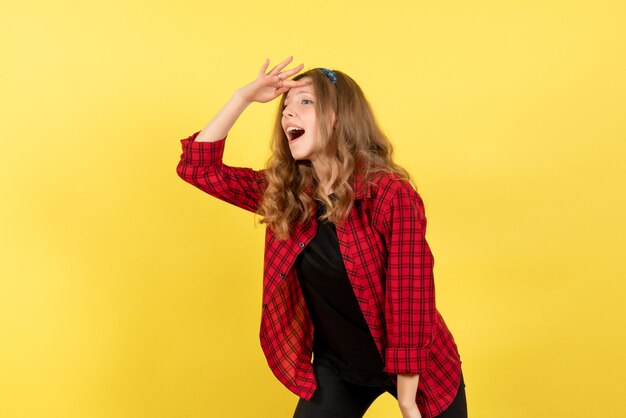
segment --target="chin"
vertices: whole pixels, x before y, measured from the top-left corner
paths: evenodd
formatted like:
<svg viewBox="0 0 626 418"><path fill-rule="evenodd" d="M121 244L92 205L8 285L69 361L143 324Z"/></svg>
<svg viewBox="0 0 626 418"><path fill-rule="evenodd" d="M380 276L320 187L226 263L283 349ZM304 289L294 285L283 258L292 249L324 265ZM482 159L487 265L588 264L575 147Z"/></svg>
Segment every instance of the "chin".
<svg viewBox="0 0 626 418"><path fill-rule="evenodd" d="M310 157L305 157L293 156L294 160L299 161L310 161Z"/></svg>

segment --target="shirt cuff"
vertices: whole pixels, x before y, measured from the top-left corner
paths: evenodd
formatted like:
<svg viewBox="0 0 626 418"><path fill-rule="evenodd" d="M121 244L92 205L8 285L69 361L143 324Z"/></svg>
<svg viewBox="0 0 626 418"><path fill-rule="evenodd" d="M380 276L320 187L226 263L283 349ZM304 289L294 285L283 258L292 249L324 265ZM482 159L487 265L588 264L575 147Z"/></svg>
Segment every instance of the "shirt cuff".
<svg viewBox="0 0 626 418"><path fill-rule="evenodd" d="M195 139L201 131L198 131L187 138L180 141L182 146L183 153L180 158L186 163L190 165L209 165L221 162L224 151L225 141L226 137L217 141L207 142L197 142Z"/></svg>
<svg viewBox="0 0 626 418"><path fill-rule="evenodd" d="M387 348L385 352L385 372L393 374L419 374L428 369L430 360L430 348L415 348L409 347L407 348Z"/></svg>

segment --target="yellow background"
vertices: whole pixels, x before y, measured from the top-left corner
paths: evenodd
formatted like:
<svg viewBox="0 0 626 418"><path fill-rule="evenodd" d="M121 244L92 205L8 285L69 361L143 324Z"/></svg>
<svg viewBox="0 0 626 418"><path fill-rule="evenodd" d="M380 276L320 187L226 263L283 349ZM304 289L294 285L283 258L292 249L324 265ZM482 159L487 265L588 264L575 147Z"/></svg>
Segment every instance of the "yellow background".
<svg viewBox="0 0 626 418"><path fill-rule="evenodd" d="M181 151L179 140L203 128L236 89L253 79L266 56L274 64L291 54L308 68L324 66L345 71L359 82L395 147L397 161L412 173L427 207L429 241L434 252L438 307L456 338L463 362L470 417L626 417L625 220L626 12L622 1L479 1L291 2L115 1L103 2L56 1L4 2L0 14L1 151L0 156L0 416L10 418L291 417L298 398L277 382L264 360L258 340L260 314L264 226L254 226L258 217L202 193L178 179L175 170ZM269 135L275 104L252 104L231 131L223 160L229 165L261 168L269 154ZM386 393L373 404L366 418L401 417L394 399Z"/></svg>

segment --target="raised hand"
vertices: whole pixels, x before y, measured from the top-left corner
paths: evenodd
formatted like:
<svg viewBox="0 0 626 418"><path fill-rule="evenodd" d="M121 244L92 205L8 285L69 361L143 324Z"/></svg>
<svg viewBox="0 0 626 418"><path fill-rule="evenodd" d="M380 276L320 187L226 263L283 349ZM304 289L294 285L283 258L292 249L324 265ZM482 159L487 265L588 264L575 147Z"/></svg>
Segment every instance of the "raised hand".
<svg viewBox="0 0 626 418"><path fill-rule="evenodd" d="M305 65L302 64L292 69L281 72L294 58L290 56L272 69L272 70L266 73L270 60L266 59L260 70L256 79L238 90L239 95L247 102L259 102L263 103L271 101L280 95L295 87L299 87L309 84L305 81L301 80L296 81L287 79L302 70Z"/></svg>

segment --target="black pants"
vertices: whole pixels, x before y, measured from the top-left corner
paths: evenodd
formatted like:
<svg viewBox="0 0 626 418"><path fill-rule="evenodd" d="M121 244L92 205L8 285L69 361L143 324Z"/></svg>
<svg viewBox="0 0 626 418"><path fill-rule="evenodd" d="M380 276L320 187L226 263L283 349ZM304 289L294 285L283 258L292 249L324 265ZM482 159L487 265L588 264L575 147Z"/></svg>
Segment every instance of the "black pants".
<svg viewBox="0 0 626 418"><path fill-rule="evenodd" d="M316 390L310 401L301 398L296 407L293 418L362 418L369 407L382 393L389 392L397 399L397 389L395 385L383 387L371 387L354 384L343 380L337 376L331 368L322 364L314 364L314 370L318 385ZM467 409L465 393L465 386L462 374L458 393L452 403L447 409L436 417L440 418L467 418Z"/></svg>

